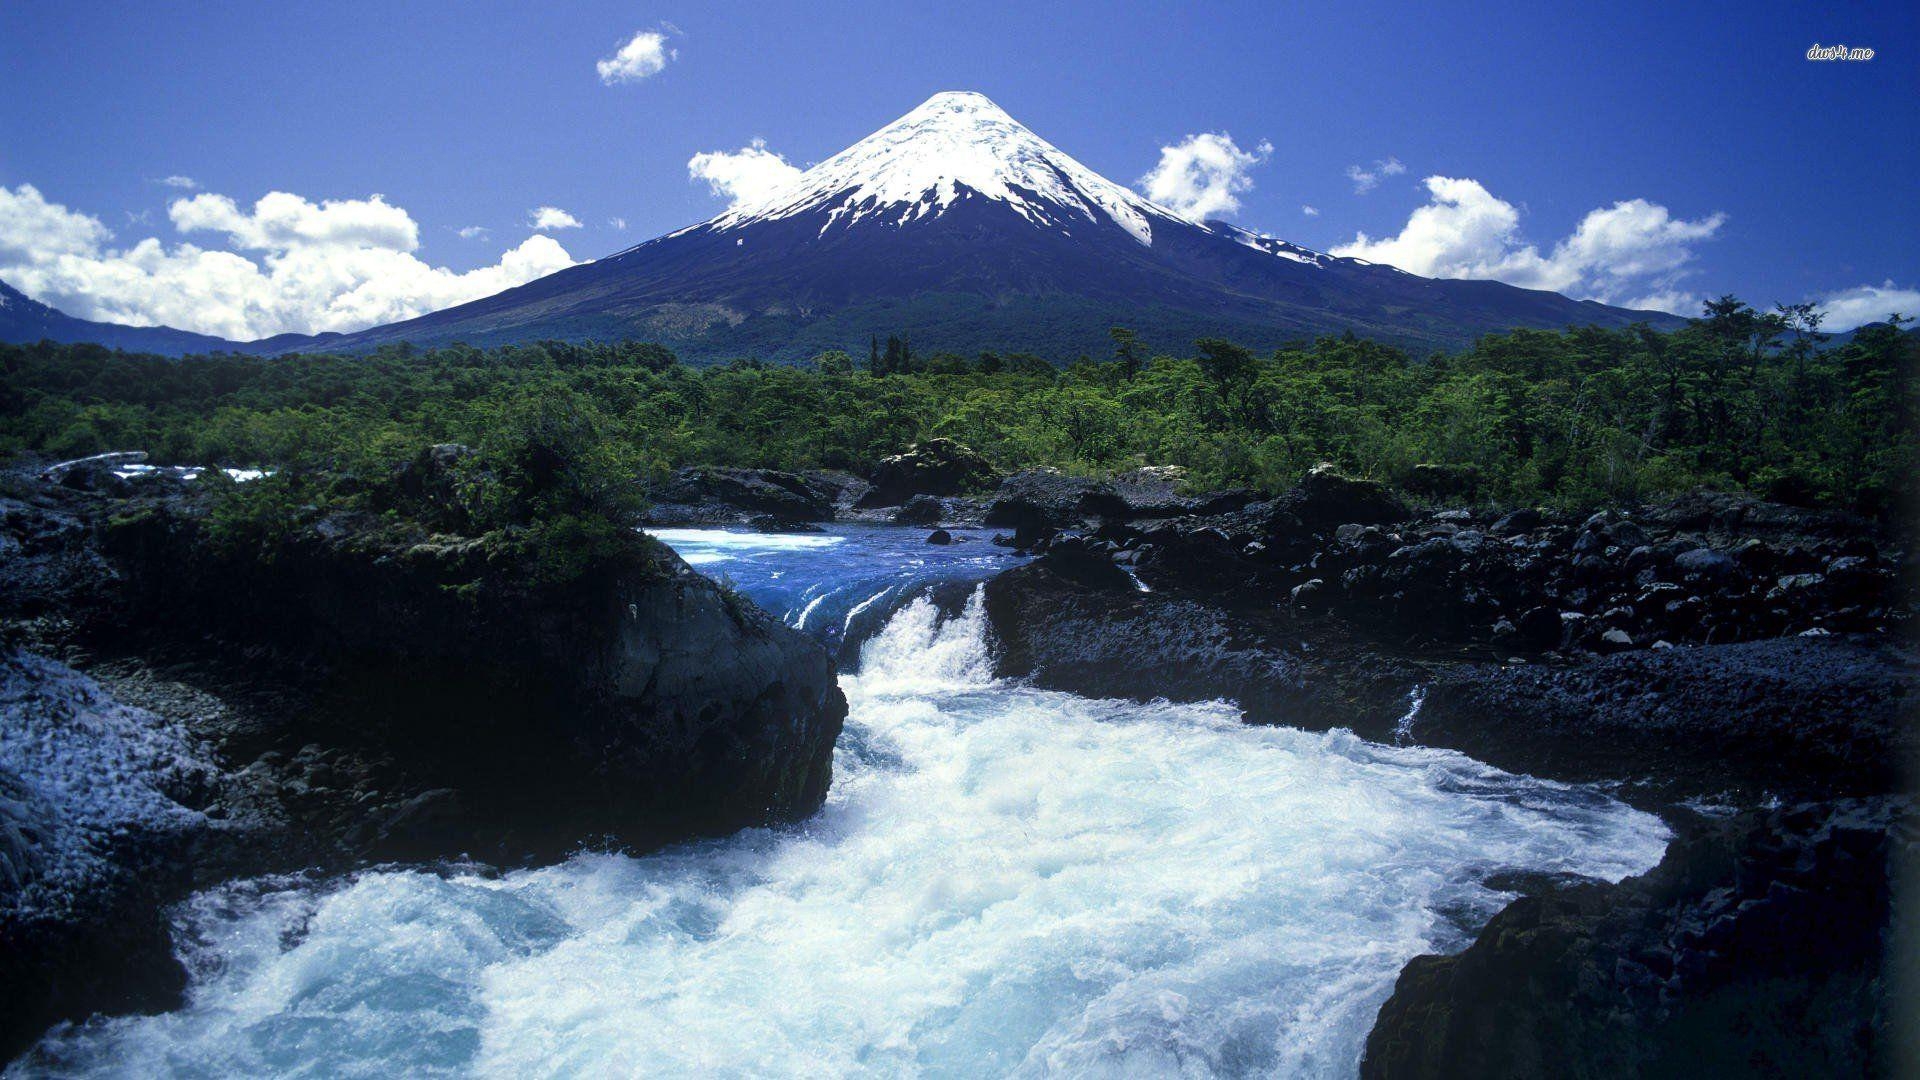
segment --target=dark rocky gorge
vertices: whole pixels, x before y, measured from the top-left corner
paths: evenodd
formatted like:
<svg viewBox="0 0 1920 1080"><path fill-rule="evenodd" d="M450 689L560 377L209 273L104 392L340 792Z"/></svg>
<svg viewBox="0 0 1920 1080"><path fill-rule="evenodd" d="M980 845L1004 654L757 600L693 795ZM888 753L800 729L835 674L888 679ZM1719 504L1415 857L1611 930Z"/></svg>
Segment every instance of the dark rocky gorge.
<svg viewBox="0 0 1920 1080"><path fill-rule="evenodd" d="M1867 1074L1896 1071L1903 1058L1895 960L1912 954L1894 881L1913 857L1908 788L1916 673L1905 541L1861 520L1712 493L1596 514L1414 508L1380 485L1318 469L1281 497L1184 491L1178 470L1152 468L1096 479L1038 469L1003 477L965 447L938 440L889 459L874 474L685 468L652 488L651 523L803 531L831 521L917 526L936 544L982 526L1034 559L987 582L984 605L1001 673L1090 696L1236 701L1248 720L1456 749L1500 768L1606 789L1665 818L1675 837L1658 868L1616 884L1548 876L1489 882L1518 896L1462 953L1413 960L1378 1016L1362 1068L1367 1076ZM822 648L638 535L576 576L550 582L523 546L370 514L319 513L259 558L210 543L207 500L174 475L129 480L101 466L48 481L16 474L0 494L8 710L51 730L113 722L159 734L120 768L162 812L121 820L70 818L0 771L6 906L0 913L8 1000L44 1003L9 1015L9 1053L59 1017L169 1007L182 991L162 906L231 876L468 857L507 866L605 842L635 848L805 816L820 806L845 705ZM400 479L430 493L445 462L427 454ZM84 849L82 864L61 863L62 834Z"/></svg>
<svg viewBox="0 0 1920 1080"><path fill-rule="evenodd" d="M1319 469L1277 500L1242 492L1184 495L1167 469L1096 480L1040 471L974 480L973 495L894 481L842 504L898 507L893 520L924 526L983 523L1008 530L999 541L1042 556L987 583L986 598L1003 673L1094 696L1236 701L1251 722L1350 728L1369 738L1455 748L1499 767L1565 781L1609 784L1619 797L1663 815L1676 834L1666 858L1650 873L1623 881L1516 880L1500 886L1522 894L1463 954L1415 959L1379 1015L1362 1067L1366 1076L1875 1075L1918 1063L1897 982L1914 950L1894 885L1915 866L1909 793L1916 741L1911 714L1920 668L1911 640L1910 550L1902 538L1850 517L1711 493L1571 518L1535 511L1414 510L1382 486Z"/></svg>
<svg viewBox="0 0 1920 1080"><path fill-rule="evenodd" d="M1665 815L1678 837L1659 868L1623 882L1513 881L1523 893L1462 955L1414 960L1379 1015L1363 1064L1364 1076L1868 1075L1891 1072L1912 1054L1894 983L1913 946L1895 913L1895 882L1914 865L1909 784L1916 742L1911 712L1920 664L1904 633L1911 613L1899 555L1885 556L1853 522L1715 496L1559 524L1535 514L1412 513L1375 487L1322 473L1277 502L1173 520L1034 515L1021 538L1046 556L989 583L988 604L1008 672L1091 693L1237 700L1253 722L1350 727L1369 738L1455 748L1503 768L1561 780L1612 783L1617 796Z"/></svg>
<svg viewBox="0 0 1920 1080"><path fill-rule="evenodd" d="M175 476L126 481L100 469L53 485L15 475L0 496L0 585L7 631L4 690L10 719L76 741L108 715L176 739L175 756L108 763L162 811L93 822L68 807L37 804L19 778L0 770L0 859L8 876L0 913L0 966L9 1003L0 1050L11 1057L53 1020L176 1004L185 978L168 945L163 905L234 876L306 870L334 871L386 860L484 859L497 865L555 858L590 843L638 848L807 816L824 800L845 705L822 647L690 569L667 548L636 533L562 581L531 564L540 554L496 537L456 536L373 515L323 513L260 553L234 554L208 538L208 499ZM77 851L82 870L62 870L62 849Z"/></svg>

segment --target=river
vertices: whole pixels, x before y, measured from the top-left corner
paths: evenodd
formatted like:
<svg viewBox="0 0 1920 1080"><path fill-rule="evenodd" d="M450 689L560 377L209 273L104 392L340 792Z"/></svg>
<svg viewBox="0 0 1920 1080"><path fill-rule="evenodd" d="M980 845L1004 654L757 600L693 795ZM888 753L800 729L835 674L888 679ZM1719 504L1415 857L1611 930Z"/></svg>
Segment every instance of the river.
<svg viewBox="0 0 1920 1080"><path fill-rule="evenodd" d="M1481 884L1495 871L1569 872L1615 880L1653 865L1668 839L1661 823L1594 790L1506 774L1452 751L1372 744L1347 733L1244 726L1232 705L1096 700L997 679L978 594L948 618L920 594L936 584L959 593L1010 562L977 532L949 548L926 545L922 531L841 527L824 534L773 536L705 530L664 530L662 539L794 625L846 646L841 681L851 707L826 808L809 821L645 854L583 853L555 866L510 872L396 867L325 879L275 878L234 883L200 894L177 912L178 937L193 980L187 1007L172 1014L101 1021L50 1036L35 1061L70 1075L309 1076L1352 1076L1375 1013L1410 956L1458 947L1510 897Z"/></svg>

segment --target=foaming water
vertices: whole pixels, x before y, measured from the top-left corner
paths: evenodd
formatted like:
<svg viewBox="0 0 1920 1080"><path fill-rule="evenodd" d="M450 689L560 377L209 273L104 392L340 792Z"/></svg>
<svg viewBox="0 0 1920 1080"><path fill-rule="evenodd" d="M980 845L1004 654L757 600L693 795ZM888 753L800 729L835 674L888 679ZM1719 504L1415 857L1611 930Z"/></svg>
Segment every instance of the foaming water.
<svg viewBox="0 0 1920 1080"><path fill-rule="evenodd" d="M770 612L838 649L843 642L855 647L885 626L896 609L932 585L979 582L1025 559L991 543L988 531L953 528L951 545L928 545L925 530L855 525L831 525L819 534L768 534L713 528L685 528L649 530L704 572L734 584Z"/></svg>
<svg viewBox="0 0 1920 1080"><path fill-rule="evenodd" d="M1659 822L1590 790L1512 776L1448 751L1369 744L1349 734L1243 727L1232 707L1092 700L994 680L979 595L949 620L924 598L905 604L863 648L859 674L841 677L851 708L827 808L804 825L682 846L643 857L597 854L501 877L394 870L329 882L273 881L236 884L198 896L179 916L193 983L189 1006L176 1014L102 1022L51 1038L25 1066L50 1073L144 1075L715 1075L719 1076L1352 1075L1374 1013L1411 955L1456 947L1506 899L1478 883L1495 870L1524 869L1619 878L1655 863L1667 837Z"/></svg>

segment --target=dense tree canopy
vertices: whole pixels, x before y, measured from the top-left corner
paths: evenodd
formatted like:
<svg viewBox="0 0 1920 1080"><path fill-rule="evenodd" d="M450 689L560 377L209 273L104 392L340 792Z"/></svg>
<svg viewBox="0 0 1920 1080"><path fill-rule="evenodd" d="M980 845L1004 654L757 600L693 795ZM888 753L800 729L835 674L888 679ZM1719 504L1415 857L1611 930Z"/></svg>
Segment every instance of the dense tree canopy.
<svg viewBox="0 0 1920 1080"><path fill-rule="evenodd" d="M1160 463L1187 466L1197 485L1282 488L1320 459L1418 491L1445 475L1443 498L1578 505L1638 498L1705 484L1886 514L1911 489L1916 471L1915 399L1920 347L1899 325L1867 326L1842 343L1826 343L1808 309L1761 313L1730 298L1709 303L1705 318L1681 331L1579 329L1491 334L1463 352L1421 358L1355 336L1326 337L1261 356L1226 340L1201 339L1191 355L1142 358L1137 336L1117 330L1114 356L1056 369L1028 355L919 355L903 337L876 337L864 364L836 351L800 367L744 362L689 369L657 345L540 343L491 349L391 347L371 354L166 359L81 345L0 346L0 452L63 456L145 448L159 460L188 463L353 465L400 460L430 442L488 443L506 418L559 408L640 474L689 463L860 469L924 436L955 437L1008 468L1043 464L1084 472Z"/></svg>

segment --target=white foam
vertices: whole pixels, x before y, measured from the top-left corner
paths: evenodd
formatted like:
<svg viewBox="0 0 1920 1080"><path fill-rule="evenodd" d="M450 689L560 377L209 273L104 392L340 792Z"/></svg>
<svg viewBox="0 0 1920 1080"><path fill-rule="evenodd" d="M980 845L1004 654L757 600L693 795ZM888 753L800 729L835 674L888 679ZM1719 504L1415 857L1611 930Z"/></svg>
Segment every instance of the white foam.
<svg viewBox="0 0 1920 1080"><path fill-rule="evenodd" d="M710 528L651 528L644 531L673 548L689 565L700 566L720 564L742 556L829 547L843 542L845 538L838 535L763 533Z"/></svg>
<svg viewBox="0 0 1920 1080"><path fill-rule="evenodd" d="M1463 932L1504 900L1476 883L1497 868L1567 871L1618 879L1658 860L1667 834L1657 820L1586 790L1508 776L1450 751L1372 745L1348 733L1245 727L1231 706L1097 701L992 679L978 596L963 614L944 623L924 599L906 605L864 649L861 674L842 678L851 709L827 809L800 828L750 831L641 858L597 854L498 878L374 872L323 896L308 886L189 912L189 924L225 963L204 965L189 1010L170 1016L116 1020L59 1044L81 1072L360 1075L954 1076L1221 1075L1351 1076L1373 1016L1408 957L1464 944Z"/></svg>

